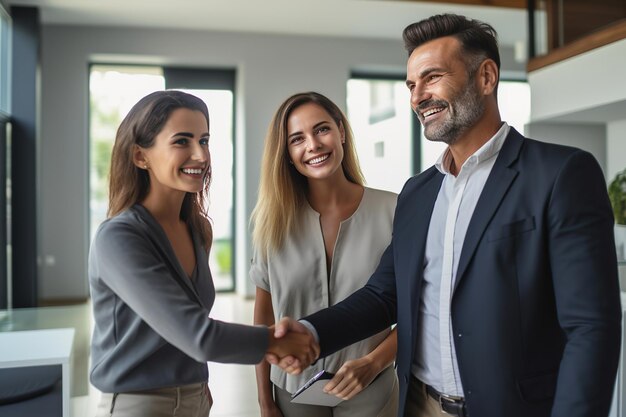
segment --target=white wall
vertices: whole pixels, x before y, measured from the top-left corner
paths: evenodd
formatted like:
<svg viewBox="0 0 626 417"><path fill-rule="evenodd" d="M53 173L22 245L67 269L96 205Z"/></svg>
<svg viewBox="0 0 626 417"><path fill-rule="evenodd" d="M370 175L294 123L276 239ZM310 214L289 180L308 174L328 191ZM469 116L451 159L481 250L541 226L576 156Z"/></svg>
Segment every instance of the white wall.
<svg viewBox="0 0 626 417"><path fill-rule="evenodd" d="M577 147L587 151L594 155L601 167L606 173L606 159L607 155L606 136L606 128L604 124L573 124L551 123L544 122L542 123L531 123L525 126L525 136L547 142Z"/></svg>
<svg viewBox="0 0 626 417"><path fill-rule="evenodd" d="M42 30L42 100L39 187L39 254L44 261L39 269L39 298L79 298L87 296L88 214L88 66L89 62L112 63L137 63L236 68L237 72L236 202L237 240L236 279L239 293L249 295L254 292L247 276L251 250L247 224L256 200L261 155L264 137L270 119L280 102L289 95L300 91L315 90L327 95L345 109L346 97L346 84L352 70L375 70L402 74L405 70L406 55L400 39L400 27L397 41L317 37L284 36L197 31L88 27L47 25ZM521 64L514 62L512 48L502 48L503 71L520 71Z"/></svg>
<svg viewBox="0 0 626 417"><path fill-rule="evenodd" d="M530 134L540 138L543 133L557 141L586 149L592 152L600 162L608 182L612 179L616 172L626 167L626 83L623 78L626 73L626 38L532 72L528 76L531 92L531 117Z"/></svg>
<svg viewBox="0 0 626 417"><path fill-rule="evenodd" d="M578 122L585 121L607 121L607 116L612 115L614 109L625 109L626 97L626 83L623 78L626 73L626 38L532 72L527 76L532 90L531 119L535 121L552 120L556 118L566 121ZM622 110L621 115L617 114L617 119L626 119L625 114ZM596 109L601 109L601 113L596 113Z"/></svg>

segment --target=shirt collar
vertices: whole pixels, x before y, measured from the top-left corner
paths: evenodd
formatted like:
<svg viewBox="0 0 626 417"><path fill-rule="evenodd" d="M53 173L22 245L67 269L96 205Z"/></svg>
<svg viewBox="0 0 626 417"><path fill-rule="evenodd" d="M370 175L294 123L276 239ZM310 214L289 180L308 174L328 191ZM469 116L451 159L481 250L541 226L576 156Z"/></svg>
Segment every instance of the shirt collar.
<svg viewBox="0 0 626 417"><path fill-rule="evenodd" d="M478 166L483 162L498 154L510 130L510 126L505 122L503 122L499 130L481 147L465 161L459 172L460 173L463 169L465 167L469 168ZM444 175L449 174L452 161L452 155L450 151L448 146L443 153L439 157L434 166Z"/></svg>

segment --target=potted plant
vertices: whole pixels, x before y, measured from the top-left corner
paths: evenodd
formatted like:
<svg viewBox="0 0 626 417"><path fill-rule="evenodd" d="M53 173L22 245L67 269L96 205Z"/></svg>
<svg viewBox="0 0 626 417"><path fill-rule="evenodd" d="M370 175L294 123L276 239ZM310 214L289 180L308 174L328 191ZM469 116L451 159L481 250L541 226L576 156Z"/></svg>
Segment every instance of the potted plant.
<svg viewBox="0 0 626 417"><path fill-rule="evenodd" d="M608 192L612 207L616 223L615 228L615 235L618 261L626 261L626 169L617 174L615 178L611 182L608 188Z"/></svg>

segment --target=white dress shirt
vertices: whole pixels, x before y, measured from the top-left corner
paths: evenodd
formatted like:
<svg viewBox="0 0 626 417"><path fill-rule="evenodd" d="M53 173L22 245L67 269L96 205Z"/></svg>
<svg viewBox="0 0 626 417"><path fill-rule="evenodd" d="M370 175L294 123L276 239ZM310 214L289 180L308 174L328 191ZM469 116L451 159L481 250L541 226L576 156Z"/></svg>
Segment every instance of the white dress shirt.
<svg viewBox="0 0 626 417"><path fill-rule="evenodd" d="M447 148L434 166L445 175L434 206L427 237L424 262L424 271L419 311L415 360L412 367L413 374L420 380L443 394L463 397L463 389L460 377L452 332L451 311L451 303L461 251L470 220L482 191L510 128L505 122L495 135L464 162L456 178L450 171L452 156Z"/></svg>

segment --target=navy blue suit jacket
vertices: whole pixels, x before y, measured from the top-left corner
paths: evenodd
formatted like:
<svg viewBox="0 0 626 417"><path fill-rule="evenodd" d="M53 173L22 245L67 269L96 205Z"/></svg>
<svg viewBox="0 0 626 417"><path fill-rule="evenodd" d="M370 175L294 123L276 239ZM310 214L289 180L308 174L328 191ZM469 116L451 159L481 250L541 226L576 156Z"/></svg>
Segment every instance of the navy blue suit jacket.
<svg viewBox="0 0 626 417"><path fill-rule="evenodd" d="M589 153L574 148L544 143L525 138L512 128L499 154L472 216L460 256L451 308L455 347L469 415L473 417L540 417L606 417L611 403L619 353L621 313L613 232L614 222L601 169ZM398 198L392 241L367 285L339 304L305 318L317 329L323 356L398 322L397 370L400 383L399 416L403 416L416 341L426 238L433 207L444 176L433 167L408 180Z"/></svg>

